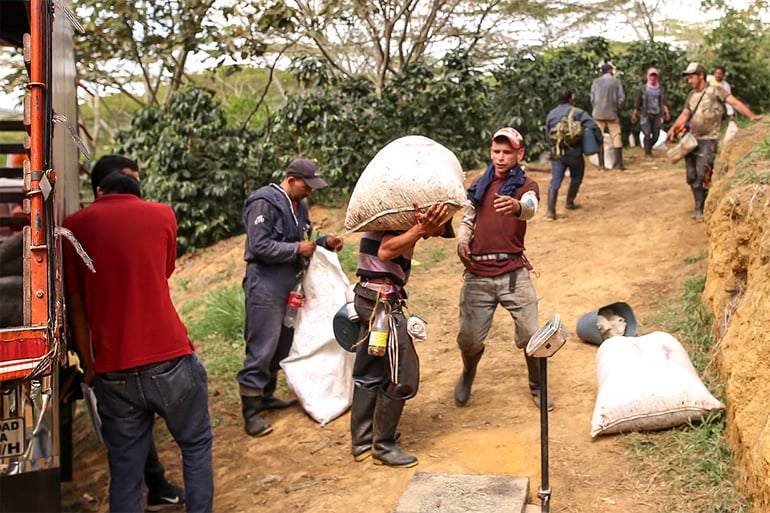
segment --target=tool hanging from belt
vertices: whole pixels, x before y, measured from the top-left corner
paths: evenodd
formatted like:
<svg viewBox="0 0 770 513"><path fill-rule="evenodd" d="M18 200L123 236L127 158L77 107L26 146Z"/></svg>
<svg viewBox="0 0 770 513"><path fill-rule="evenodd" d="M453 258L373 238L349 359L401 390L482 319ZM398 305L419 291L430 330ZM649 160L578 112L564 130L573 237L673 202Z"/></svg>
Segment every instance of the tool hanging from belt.
<svg viewBox="0 0 770 513"><path fill-rule="evenodd" d="M521 251L516 253L493 253L478 255L470 255L470 258L475 261L505 261L514 259L518 258L522 256Z"/></svg>

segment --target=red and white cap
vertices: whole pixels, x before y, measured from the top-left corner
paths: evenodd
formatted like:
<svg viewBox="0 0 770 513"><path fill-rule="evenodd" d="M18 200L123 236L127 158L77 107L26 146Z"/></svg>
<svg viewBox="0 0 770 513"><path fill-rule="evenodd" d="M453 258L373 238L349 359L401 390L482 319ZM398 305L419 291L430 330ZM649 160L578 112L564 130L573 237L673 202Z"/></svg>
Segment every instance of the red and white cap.
<svg viewBox="0 0 770 513"><path fill-rule="evenodd" d="M505 127L500 129L495 132L492 138L493 141L499 137L505 137L510 143L513 148L517 150L523 148L523 138L520 133L516 130L510 127Z"/></svg>

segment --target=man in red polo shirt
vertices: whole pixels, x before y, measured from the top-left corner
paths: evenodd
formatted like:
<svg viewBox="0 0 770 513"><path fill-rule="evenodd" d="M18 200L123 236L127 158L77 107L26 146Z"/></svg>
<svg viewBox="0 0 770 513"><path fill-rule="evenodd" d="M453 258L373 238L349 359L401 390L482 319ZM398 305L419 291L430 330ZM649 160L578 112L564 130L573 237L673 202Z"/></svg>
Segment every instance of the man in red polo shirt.
<svg viewBox="0 0 770 513"><path fill-rule="evenodd" d="M66 286L73 338L81 358L85 381L94 385L110 469L110 511L144 511L143 478L145 462L152 443L153 418L156 413L162 417L182 452L187 511L211 512L213 507L213 469L211 453L212 435L209 416L206 372L194 353L192 344L171 300L167 281L175 268L176 248L176 219L171 207L141 200L138 180L125 173L111 173L103 179L100 186L102 193L92 205L67 217L63 225L72 231L93 261L97 273L91 273L69 243L64 244Z"/></svg>

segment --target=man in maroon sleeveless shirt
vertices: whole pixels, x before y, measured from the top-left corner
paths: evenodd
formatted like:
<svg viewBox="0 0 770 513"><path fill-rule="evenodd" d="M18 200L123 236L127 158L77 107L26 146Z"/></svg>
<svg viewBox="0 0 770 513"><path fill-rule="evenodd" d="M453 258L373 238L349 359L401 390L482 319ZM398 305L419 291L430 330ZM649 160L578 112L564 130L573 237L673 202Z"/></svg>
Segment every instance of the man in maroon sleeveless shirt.
<svg viewBox="0 0 770 513"><path fill-rule="evenodd" d="M488 335L497 306L502 305L512 316L515 326L514 342L517 348L523 350L539 326L537 297L529 273L532 268L524 255L527 222L536 213L539 200L539 188L537 183L526 176L519 162L524 156L523 138L515 129L507 127L499 130L494 134L490 151L492 162L483 174L473 182L468 192L470 205L466 207L458 231L458 255L465 266L464 281L460 296L460 325L457 339L463 362L463 371L455 389L455 403L462 407L468 402L477 367L485 349L484 341ZM536 405L539 406L539 369L536 359L525 355L527 364L530 390ZM550 410L554 406L549 397L548 404Z"/></svg>

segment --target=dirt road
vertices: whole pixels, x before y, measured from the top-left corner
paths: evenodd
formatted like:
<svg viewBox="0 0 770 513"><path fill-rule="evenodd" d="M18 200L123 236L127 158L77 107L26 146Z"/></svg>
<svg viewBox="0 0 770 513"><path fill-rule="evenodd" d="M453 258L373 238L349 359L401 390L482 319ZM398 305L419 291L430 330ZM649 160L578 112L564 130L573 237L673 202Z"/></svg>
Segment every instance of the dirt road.
<svg viewBox="0 0 770 513"><path fill-rule="evenodd" d="M356 464L349 453L349 413L322 427L298 409L267 414L275 432L264 438L252 439L243 432L239 405L230 393L212 387L211 408L215 424L216 512L326 513L391 512L416 471L522 476L530 478L530 502L539 504L536 494L540 479L539 413L529 396L523 355L513 345L513 322L499 309L467 408L457 408L453 401L453 388L462 366L456 345L457 305L462 270L451 241L435 239L419 244L415 257L419 262L410 278L411 311L427 320L430 340L418 346L422 366L420 393L406 405L400 427L402 448L419 456L420 464L411 470L376 467L369 460ZM640 159L637 151L627 152L627 171L600 171L589 165L578 200L583 209L564 211L564 185L556 221L546 221L543 208L528 227L527 254L534 267L542 323L557 311L570 329L569 341L549 362L549 388L557 406L550 416L550 474L553 512L610 513L659 513L677 498L666 497L665 482L656 476L636 474L619 436L591 438L589 433L596 392L594 363L597 347L579 341L574 327L581 314L616 301L627 301L636 313L640 335L659 329L654 319L665 296L679 293L682 279L705 272L705 225L691 221L692 198L681 167L670 167L661 152L652 163ZM107 474L103 453L82 435L76 446L75 484L65 487L65 496L85 510L105 511ZM242 237L219 245L214 252L182 261L174 278L179 296L192 293L200 280L223 274L239 282ZM181 483L179 456L174 444L164 443L161 453L171 475ZM529 174L539 182L544 202L550 174L530 169ZM339 229L339 218L316 211L316 221L327 215L325 230Z"/></svg>

